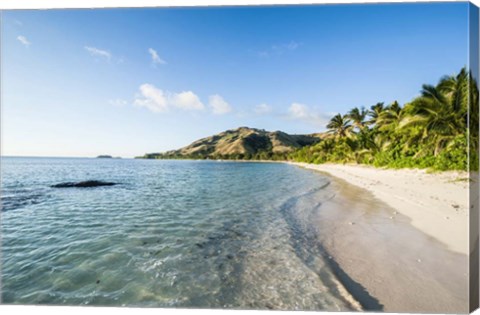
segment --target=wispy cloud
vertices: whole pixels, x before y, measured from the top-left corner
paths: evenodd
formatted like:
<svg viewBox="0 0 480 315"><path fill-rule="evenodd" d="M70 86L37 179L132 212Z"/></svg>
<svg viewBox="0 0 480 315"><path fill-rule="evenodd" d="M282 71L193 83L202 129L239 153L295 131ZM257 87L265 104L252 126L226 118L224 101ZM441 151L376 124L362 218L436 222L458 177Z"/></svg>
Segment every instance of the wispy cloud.
<svg viewBox="0 0 480 315"><path fill-rule="evenodd" d="M104 58L109 61L111 60L112 54L108 51L104 50L89 46L85 46L84 49L88 52L89 52L91 56Z"/></svg>
<svg viewBox="0 0 480 315"><path fill-rule="evenodd" d="M163 113L175 108L187 111L197 111L206 109L204 105L196 94L191 91L186 91L178 93L174 93L162 90L150 84L142 84L139 89L140 92L135 96L134 105L140 107L144 107L155 113Z"/></svg>
<svg viewBox="0 0 480 315"><path fill-rule="evenodd" d="M258 51L257 54L259 57L266 58L270 56L270 53L267 51Z"/></svg>
<svg viewBox="0 0 480 315"><path fill-rule="evenodd" d="M273 45L267 49L260 50L256 51L256 55L259 57L264 58L277 55L277 56L282 55L288 52L292 52L298 49L302 44L302 43L294 41L289 41L291 42L281 44L277 44Z"/></svg>
<svg viewBox="0 0 480 315"><path fill-rule="evenodd" d="M281 52L286 51L291 51L295 50L301 46L303 44L293 41L290 42L285 44L277 45L272 46L272 50Z"/></svg>
<svg viewBox="0 0 480 315"><path fill-rule="evenodd" d="M211 95L209 98L209 105L212 109L212 113L216 115L221 115L226 114L232 111L233 110L231 105L226 102L220 95L216 94L215 95Z"/></svg>
<svg viewBox="0 0 480 315"><path fill-rule="evenodd" d="M288 109L288 113L287 118L295 120L299 120L321 127L325 127L331 117L329 115L322 113L316 109L300 103L292 103Z"/></svg>
<svg viewBox="0 0 480 315"><path fill-rule="evenodd" d="M263 103L256 106L255 105L254 112L259 115L270 113L272 111L272 107L270 105Z"/></svg>
<svg viewBox="0 0 480 315"><path fill-rule="evenodd" d="M31 45L31 42L29 41L28 40L25 36L21 35L17 37L17 40L25 46L28 47Z"/></svg>
<svg viewBox="0 0 480 315"><path fill-rule="evenodd" d="M167 62L161 58L159 56L157 52L157 51L152 48L149 48L148 51L151 56L152 60L152 63L155 67L158 64L166 64Z"/></svg>
<svg viewBox="0 0 480 315"><path fill-rule="evenodd" d="M113 106L120 107L126 106L129 103L126 100L122 99L112 99L108 101L109 104Z"/></svg>
<svg viewBox="0 0 480 315"><path fill-rule="evenodd" d="M16 25L21 26L23 26L23 24L20 20L14 19L13 21Z"/></svg>

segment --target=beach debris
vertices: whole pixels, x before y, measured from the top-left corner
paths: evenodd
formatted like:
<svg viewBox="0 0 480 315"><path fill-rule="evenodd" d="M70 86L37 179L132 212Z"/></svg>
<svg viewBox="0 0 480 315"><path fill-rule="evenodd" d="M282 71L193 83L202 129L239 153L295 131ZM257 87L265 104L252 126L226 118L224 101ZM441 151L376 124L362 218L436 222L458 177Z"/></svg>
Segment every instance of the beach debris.
<svg viewBox="0 0 480 315"><path fill-rule="evenodd" d="M349 221L351 222L348 222L349 225L354 225L356 223Z"/></svg>
<svg viewBox="0 0 480 315"><path fill-rule="evenodd" d="M51 185L50 187L55 188L87 188L91 187L108 186L112 186L117 184L112 182L107 182L95 180L87 180L89 181L72 182L68 182L60 183L55 185Z"/></svg>
<svg viewBox="0 0 480 315"><path fill-rule="evenodd" d="M459 209L461 207L457 204L452 204L451 206L455 209Z"/></svg>

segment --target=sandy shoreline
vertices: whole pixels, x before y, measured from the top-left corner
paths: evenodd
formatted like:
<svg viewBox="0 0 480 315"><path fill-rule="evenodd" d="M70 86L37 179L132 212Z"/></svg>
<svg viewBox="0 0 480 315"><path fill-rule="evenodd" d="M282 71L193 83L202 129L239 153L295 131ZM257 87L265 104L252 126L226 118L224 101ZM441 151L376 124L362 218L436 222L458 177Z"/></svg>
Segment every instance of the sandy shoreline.
<svg viewBox="0 0 480 315"><path fill-rule="evenodd" d="M451 182L463 174L450 173L430 174L415 170L384 170L360 166L338 165L312 165L295 163L300 166L333 175L329 190L333 197L323 202L314 223L318 228L319 242L342 272L336 276L348 275L349 281L341 280L352 295L362 303L365 310L393 312L446 313L468 313L468 257L465 253L467 249L468 219L466 205L468 201L468 184L462 181ZM451 203L459 204L458 209L452 207Z"/></svg>
<svg viewBox="0 0 480 315"><path fill-rule="evenodd" d="M375 197L384 202L400 213L411 219L411 224L426 234L447 245L450 250L463 254L468 254L468 218L468 182L462 179L468 178L466 172L448 172L428 174L423 170L405 169L399 170L381 169L365 166L353 165L323 164L319 165L302 163L291 163L305 168L324 172L346 181L351 184L367 190Z"/></svg>

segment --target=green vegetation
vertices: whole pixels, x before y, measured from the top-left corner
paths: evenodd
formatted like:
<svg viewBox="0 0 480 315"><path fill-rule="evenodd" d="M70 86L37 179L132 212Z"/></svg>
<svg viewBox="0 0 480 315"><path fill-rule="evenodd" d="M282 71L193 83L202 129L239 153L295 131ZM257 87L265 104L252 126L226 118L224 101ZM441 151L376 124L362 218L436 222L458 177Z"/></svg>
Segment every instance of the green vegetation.
<svg viewBox="0 0 480 315"><path fill-rule="evenodd" d="M304 135L290 135L279 131L273 132L257 129L242 127L199 140L184 148L168 152L146 154L140 158L159 159L211 159L234 160L287 160L319 164L327 162L368 164L379 167L402 168L428 168L434 170L468 170L469 162L472 170L478 170L478 114L478 85L464 67L457 76L444 76L436 86L430 85L423 85L420 96L402 106L396 101L388 105L381 102L371 106L370 109L354 108L344 115L336 114L327 125L328 131L322 134Z"/></svg>
<svg viewBox="0 0 480 315"><path fill-rule="evenodd" d="M339 114L333 117L327 126L329 135L317 144L299 149L289 155L290 160L311 163L323 163L327 162L368 164L380 167L403 168L429 168L435 170L468 170L469 161L473 170L478 170L478 86L464 67L458 75L443 77L436 86L423 85L420 96L401 107L396 101L386 106L382 102L371 106L369 110L354 108L345 115ZM470 155L466 152L470 144Z"/></svg>
<svg viewBox="0 0 480 315"><path fill-rule="evenodd" d="M286 161L289 157L288 153L274 153L270 151L260 151L254 154L247 153L219 154L214 154L206 156L202 154L193 154L189 155L177 154L157 154L159 153L146 154L142 157L138 158L153 159L190 159L199 160L203 159L222 160L231 160L260 161L264 161L268 160L273 161Z"/></svg>
<svg viewBox="0 0 480 315"><path fill-rule="evenodd" d="M156 159L211 159L234 160L286 160L290 154L299 148L317 143L321 140L320 135L290 135L280 131L270 132L264 130L244 127L241 127L233 130L229 130L213 136L200 139L187 146L177 150L168 151L163 153L152 153L144 155L142 158Z"/></svg>

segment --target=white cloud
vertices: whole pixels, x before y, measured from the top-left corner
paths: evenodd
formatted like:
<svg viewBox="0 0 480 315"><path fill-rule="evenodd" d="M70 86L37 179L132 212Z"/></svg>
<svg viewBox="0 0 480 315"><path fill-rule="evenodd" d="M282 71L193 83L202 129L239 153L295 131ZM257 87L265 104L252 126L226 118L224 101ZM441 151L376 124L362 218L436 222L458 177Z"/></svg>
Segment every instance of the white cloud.
<svg viewBox="0 0 480 315"><path fill-rule="evenodd" d="M301 120L317 126L325 127L328 122L330 118L329 115L322 114L317 110L313 109L308 106L304 104L296 103L292 103L288 109L288 118L290 119Z"/></svg>
<svg viewBox="0 0 480 315"><path fill-rule="evenodd" d="M270 56L269 52L265 51L259 51L258 54L259 57L266 58Z"/></svg>
<svg viewBox="0 0 480 315"><path fill-rule="evenodd" d="M138 95L134 101L134 105L140 107L144 107L155 113L165 112L168 111L168 104L167 99L163 91L150 84L144 84L140 86L140 95Z"/></svg>
<svg viewBox="0 0 480 315"><path fill-rule="evenodd" d="M260 114L259 115L268 113L272 111L272 107L269 105L264 103L256 106L254 110L256 114Z"/></svg>
<svg viewBox="0 0 480 315"><path fill-rule="evenodd" d="M278 53L282 53L286 51L291 51L295 50L303 44L294 41L290 41L292 42L272 46L272 50Z"/></svg>
<svg viewBox="0 0 480 315"><path fill-rule="evenodd" d="M166 64L166 61L160 58L158 54L154 49L150 48L148 50L149 54L150 53L152 60L153 65L160 64Z"/></svg>
<svg viewBox="0 0 480 315"><path fill-rule="evenodd" d="M289 113L292 118L295 118L300 119L308 117L310 115L308 106L303 104L297 103L292 103L288 110Z"/></svg>
<svg viewBox="0 0 480 315"><path fill-rule="evenodd" d="M205 107L201 101L200 100L198 96L191 91L186 91L179 93L175 93L169 97L169 103L174 106L181 109L186 110L203 110Z"/></svg>
<svg viewBox="0 0 480 315"><path fill-rule="evenodd" d="M191 91L186 91L178 93L173 93L156 88L154 85L148 84L144 84L139 87L140 93L136 97L134 101L134 105L140 107L144 107L155 113L160 113L168 111L175 108L188 111L204 110L205 108L204 104L202 103L197 95Z"/></svg>
<svg viewBox="0 0 480 315"><path fill-rule="evenodd" d="M216 115L222 115L228 113L232 111L232 107L219 95L215 94L217 95L211 95L209 98L209 104L212 109L212 113Z"/></svg>
<svg viewBox="0 0 480 315"><path fill-rule="evenodd" d="M257 56L263 58L267 58L273 56L279 56L285 54L285 53L295 51L303 44L295 41L289 41L291 42L287 43L273 45L269 48L265 50L257 51L256 52Z"/></svg>
<svg viewBox="0 0 480 315"><path fill-rule="evenodd" d="M284 45L284 49L285 48L289 50L296 50L301 44L302 43L298 43L294 41L292 41L289 43Z"/></svg>
<svg viewBox="0 0 480 315"><path fill-rule="evenodd" d="M118 107L121 107L126 105L129 103L125 100L121 99L112 99L108 101L110 105Z"/></svg>
<svg viewBox="0 0 480 315"><path fill-rule="evenodd" d="M112 56L110 52L108 51L99 49L94 47L87 46L83 47L93 56L96 56L105 58L108 60L110 60Z"/></svg>
<svg viewBox="0 0 480 315"><path fill-rule="evenodd" d="M29 47L31 45L31 41L30 43L25 36L21 35L17 37L17 40L21 42L24 46Z"/></svg>

